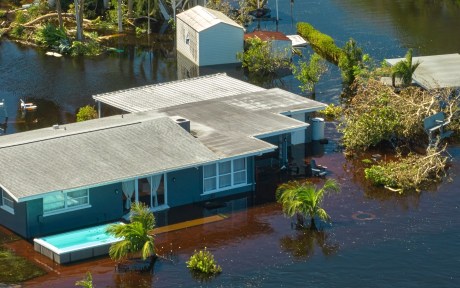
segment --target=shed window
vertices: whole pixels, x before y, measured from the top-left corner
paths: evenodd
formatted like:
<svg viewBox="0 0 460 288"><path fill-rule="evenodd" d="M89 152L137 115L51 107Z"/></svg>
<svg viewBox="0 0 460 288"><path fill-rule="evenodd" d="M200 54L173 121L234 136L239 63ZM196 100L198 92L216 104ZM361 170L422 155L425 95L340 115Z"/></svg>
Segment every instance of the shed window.
<svg viewBox="0 0 460 288"><path fill-rule="evenodd" d="M0 188L2 196L1 208L13 214L14 214L14 201L12 197L7 193Z"/></svg>
<svg viewBox="0 0 460 288"><path fill-rule="evenodd" d="M79 190L66 192L58 192L48 195L43 198L43 209L44 215L48 215L60 213L79 209L89 207L89 193L88 189Z"/></svg>
<svg viewBox="0 0 460 288"><path fill-rule="evenodd" d="M186 45L190 45L190 36L188 32L185 37L185 41Z"/></svg>
<svg viewBox="0 0 460 288"><path fill-rule="evenodd" d="M247 184L247 178L246 159L242 158L228 161L224 161L216 164L212 164L204 166L203 171L203 192L206 193L215 192L220 190L224 190L232 188L236 186L241 186Z"/></svg>

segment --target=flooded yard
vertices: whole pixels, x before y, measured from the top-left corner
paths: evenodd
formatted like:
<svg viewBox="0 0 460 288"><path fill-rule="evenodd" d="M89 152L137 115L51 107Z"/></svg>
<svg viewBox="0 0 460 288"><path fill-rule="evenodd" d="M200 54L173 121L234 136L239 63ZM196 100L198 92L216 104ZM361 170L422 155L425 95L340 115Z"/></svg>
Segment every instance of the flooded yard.
<svg viewBox="0 0 460 288"><path fill-rule="evenodd" d="M23 283L24 287L74 287L76 281L84 278L87 271L91 271L95 287L366 287L460 287L460 219L458 215L460 211L460 146L454 145L448 149L453 158L447 177L442 183L420 193L400 194L371 187L363 179L360 162L345 159L342 153L329 151L316 159L332 172L326 177L337 179L342 189L341 194L325 198L324 205L333 220L331 225L322 224L322 232L297 231L292 228L291 220L284 217L280 206L274 202L275 181L258 185L258 191L244 198L248 206L235 204L231 210L207 211L211 214L222 213L228 218L215 222L157 235L156 244L159 254L165 257L156 263L154 273L116 272L114 262L107 257L66 265L58 265L34 251L31 243L24 241L9 242L7 246L47 270L48 274ZM90 58L50 58L40 51L3 40L0 44L0 100L5 99L9 118L8 134L72 122L79 107L94 103L91 96L95 94L143 85L176 80L178 75L173 41L153 38L153 46L134 46L120 43L123 53ZM363 0L345 1L327 0L321 1L298 0L279 3L281 20L278 29L288 34L294 34L296 21L306 21L335 38L339 47L352 36L377 62L387 58L402 57L409 48L414 48L417 55L458 53L460 49L459 37L455 37L460 26L460 7L452 1L393 1ZM223 269L223 273L205 283L192 278L185 263L193 252L204 247L211 251ZM327 103L338 103L341 87L340 73L336 67L330 66L329 72L316 87L317 100ZM34 114L23 115L16 109L20 99L34 102L39 107ZM293 92L301 93L292 76L287 76L274 83ZM238 78L246 77L240 69L233 66L212 69L204 73L225 72ZM272 30L276 29L274 22L263 22L260 27ZM177 211L177 222L186 212ZM269 2L270 8L275 12L275 2ZM312 179L319 185L325 180Z"/></svg>

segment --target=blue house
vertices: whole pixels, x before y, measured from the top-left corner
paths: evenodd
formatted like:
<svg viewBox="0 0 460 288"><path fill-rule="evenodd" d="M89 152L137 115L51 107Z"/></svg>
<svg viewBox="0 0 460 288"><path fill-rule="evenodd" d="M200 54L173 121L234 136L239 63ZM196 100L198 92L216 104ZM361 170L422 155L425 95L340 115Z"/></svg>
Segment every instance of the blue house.
<svg viewBox="0 0 460 288"><path fill-rule="evenodd" d="M309 113L322 109L326 105L280 89L265 89L231 78L224 74L217 74L198 78L142 87L93 96L97 101L115 106L130 113L9 135L0 137L0 158L3 164L0 180L1 203L0 208L0 224L27 238L39 237L117 220L128 213L131 202L143 202L156 211L255 190L255 159L268 153L277 153L280 163L287 163L287 150L293 140L309 142Z"/></svg>

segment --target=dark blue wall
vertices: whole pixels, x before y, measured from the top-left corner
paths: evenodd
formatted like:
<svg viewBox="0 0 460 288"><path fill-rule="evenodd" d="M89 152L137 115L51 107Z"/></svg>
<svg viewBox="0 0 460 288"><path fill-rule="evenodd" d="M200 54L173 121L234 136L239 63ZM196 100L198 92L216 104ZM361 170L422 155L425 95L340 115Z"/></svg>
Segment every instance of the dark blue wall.
<svg viewBox="0 0 460 288"><path fill-rule="evenodd" d="M46 235L59 233L67 231L104 223L120 219L123 214L123 205L121 184L118 183L94 188L90 189L90 206L92 207L43 217L43 199L32 200L27 202L27 224L28 230L26 234L20 234L27 238L41 237Z"/></svg>
<svg viewBox="0 0 460 288"><path fill-rule="evenodd" d="M0 208L0 217L1 221L0 224L4 226L18 234L22 236L26 235L27 228L26 215L26 203L18 203L14 202L14 215Z"/></svg>
<svg viewBox="0 0 460 288"><path fill-rule="evenodd" d="M248 186L241 187L205 195L203 195L203 170L202 166L168 173L167 189L168 197L168 205L172 207L199 202L226 196L245 192L249 192L253 190L253 185L251 185L254 180L254 157L246 158L247 162L247 172Z"/></svg>

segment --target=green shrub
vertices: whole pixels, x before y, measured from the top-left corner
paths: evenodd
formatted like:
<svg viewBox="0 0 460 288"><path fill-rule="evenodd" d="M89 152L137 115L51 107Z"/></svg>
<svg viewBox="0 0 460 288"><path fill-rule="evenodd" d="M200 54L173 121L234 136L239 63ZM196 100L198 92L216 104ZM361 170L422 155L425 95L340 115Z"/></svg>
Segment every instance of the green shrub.
<svg viewBox="0 0 460 288"><path fill-rule="evenodd" d="M324 110L318 111L319 114L323 116L328 120L330 121L339 119L342 116L343 112L343 108L339 106L336 106L332 103L328 105Z"/></svg>
<svg viewBox="0 0 460 288"><path fill-rule="evenodd" d="M73 41L72 44L70 51L71 49L71 55L74 56L92 56L99 55L102 51L102 49L99 43L93 40L89 39L88 38L86 42L77 41Z"/></svg>
<svg viewBox="0 0 460 288"><path fill-rule="evenodd" d="M289 66L289 61L285 59L284 55L280 55L272 51L272 41L262 41L259 37L249 38L249 39L245 41L245 51L242 53L238 53L237 58L242 62L242 66L248 69L249 73L256 73L260 75L266 75L275 73L278 70Z"/></svg>
<svg viewBox="0 0 460 288"><path fill-rule="evenodd" d="M98 117L98 114L96 110L93 106L87 105L85 106L80 108L76 116L76 122L80 122L88 120L95 119Z"/></svg>
<svg viewBox="0 0 460 288"><path fill-rule="evenodd" d="M213 255L205 248L204 250L196 251L195 252L186 263L188 268L192 271L206 274L210 275L221 273L222 269L215 260Z"/></svg>
<svg viewBox="0 0 460 288"><path fill-rule="evenodd" d="M64 30L62 30L59 28L49 23L48 23L43 26L36 31L35 36L35 41L40 45L47 47L58 47L63 41L67 41L67 36Z"/></svg>
<svg viewBox="0 0 460 288"><path fill-rule="evenodd" d="M17 10L15 17L15 22L21 24L23 24L29 21L30 17L29 17L28 13L22 10L18 11Z"/></svg>
<svg viewBox="0 0 460 288"><path fill-rule="evenodd" d="M334 40L328 35L322 33L317 30L311 25L308 23L303 22L299 22L297 25L297 30L298 34L307 39L314 48L316 48L317 52L325 58L330 61L337 65L343 53L342 49L336 46Z"/></svg>
<svg viewBox="0 0 460 288"><path fill-rule="evenodd" d="M3 10L0 9L0 18L2 18L6 17L7 11Z"/></svg>
<svg viewBox="0 0 460 288"><path fill-rule="evenodd" d="M22 38L24 36L25 28L24 26L20 25L15 25L12 29L10 33L10 35L14 37L15 38Z"/></svg>
<svg viewBox="0 0 460 288"><path fill-rule="evenodd" d="M369 168L365 168L364 173L365 171L365 178L370 181L371 181L373 185L378 186L387 186L392 187L396 186L396 181L394 181L391 177L392 174L389 168L384 166L376 165L374 165Z"/></svg>

